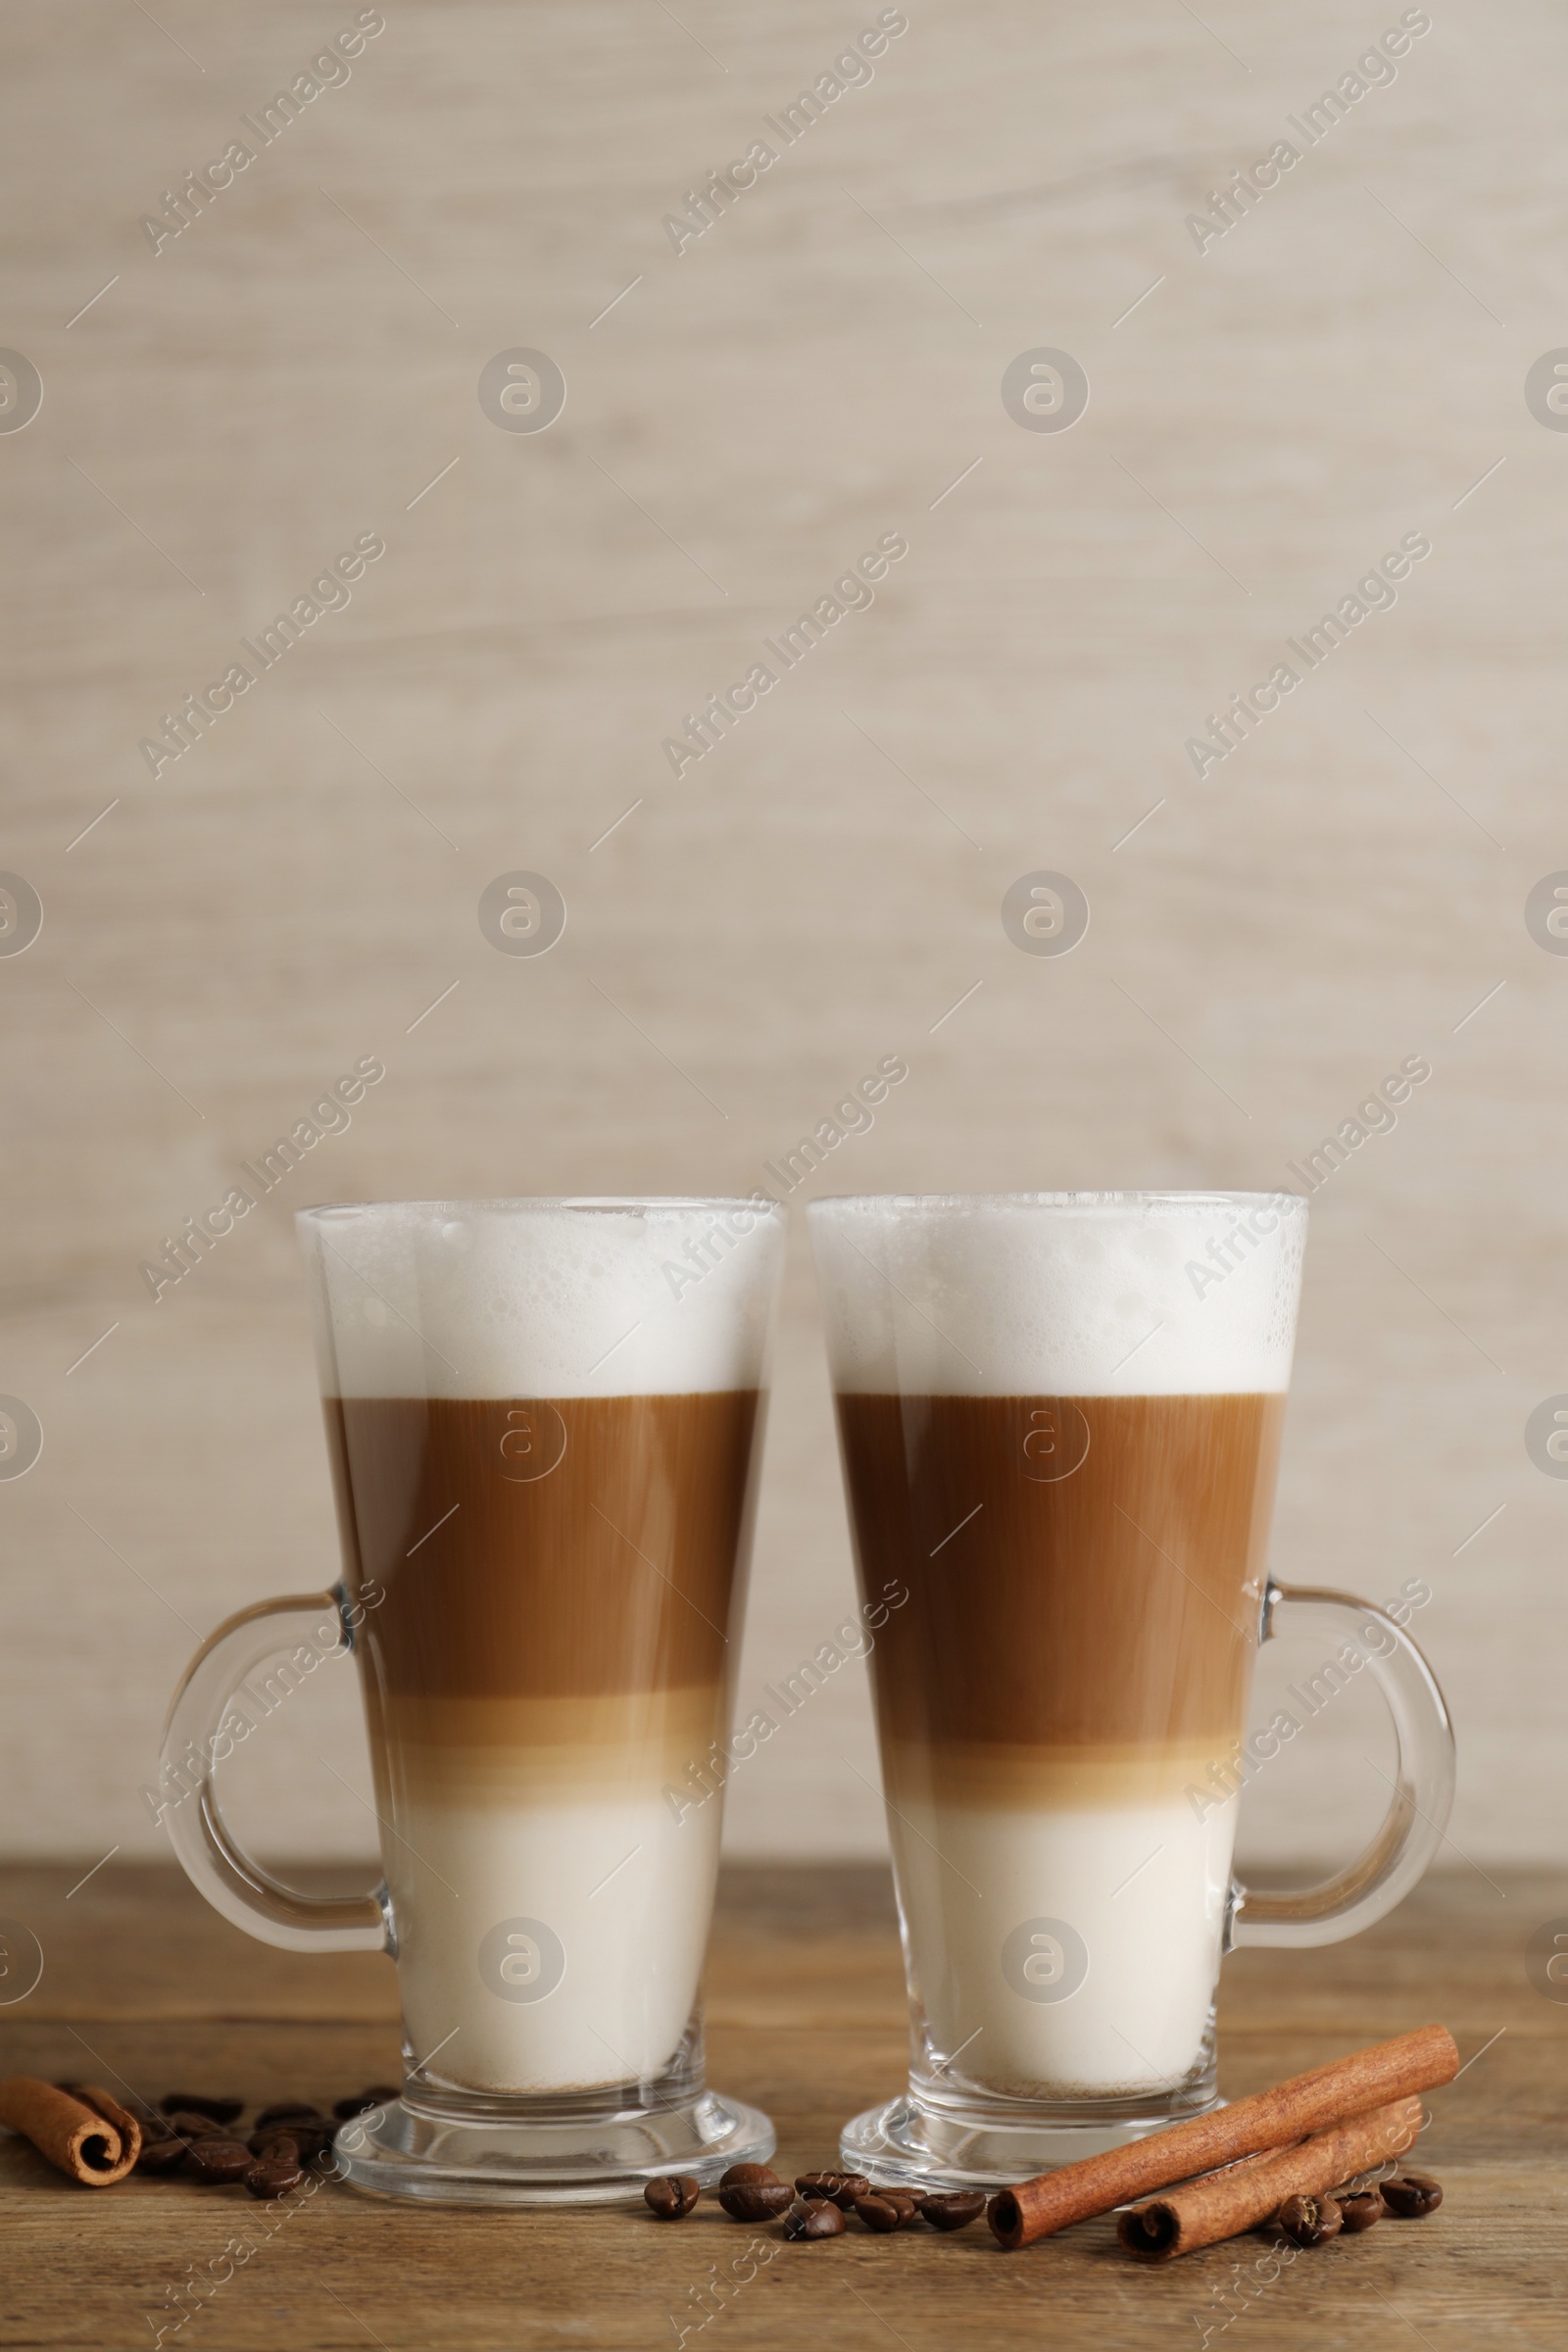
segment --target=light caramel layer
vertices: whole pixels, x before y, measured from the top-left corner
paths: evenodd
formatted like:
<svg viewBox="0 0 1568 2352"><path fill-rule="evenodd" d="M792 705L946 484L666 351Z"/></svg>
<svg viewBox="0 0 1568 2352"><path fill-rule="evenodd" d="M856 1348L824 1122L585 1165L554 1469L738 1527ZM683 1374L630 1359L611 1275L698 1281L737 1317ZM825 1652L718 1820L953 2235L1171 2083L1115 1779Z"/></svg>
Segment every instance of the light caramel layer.
<svg viewBox="0 0 1568 2352"><path fill-rule="evenodd" d="M882 1748L884 1780L890 1799L981 1810L1067 1812L1167 1805L1183 1801L1192 1787L1219 1793L1209 1767L1227 1760L1212 1742L1108 1743L1047 1747L1015 1743L944 1742L937 1745L887 1740Z"/></svg>
<svg viewBox="0 0 1568 2352"><path fill-rule="evenodd" d="M684 1788L694 1767L703 1767L723 1724L723 1686L705 1684L566 1697L416 1697L391 1694L381 1701L382 1747L393 1793L425 1804L513 1806L661 1792L666 1785Z"/></svg>

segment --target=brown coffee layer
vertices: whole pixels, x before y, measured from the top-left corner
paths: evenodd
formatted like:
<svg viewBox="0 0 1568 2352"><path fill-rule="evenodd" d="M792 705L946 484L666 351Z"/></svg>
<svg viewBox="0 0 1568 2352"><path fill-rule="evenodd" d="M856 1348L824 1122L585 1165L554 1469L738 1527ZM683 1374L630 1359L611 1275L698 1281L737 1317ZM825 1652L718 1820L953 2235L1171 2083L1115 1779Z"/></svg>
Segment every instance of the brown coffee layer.
<svg viewBox="0 0 1568 2352"><path fill-rule="evenodd" d="M569 1697L715 1686L729 1674L729 1637L739 1624L760 1398L751 1392L549 1399L327 1398L325 1410L349 1589L365 1609L359 1635L372 1715L379 1694L437 1700Z"/></svg>
<svg viewBox="0 0 1568 2352"><path fill-rule="evenodd" d="M970 1776L976 1749L1207 1748L1241 1732L1256 1640L1285 1399L1280 1394L1047 1398L842 1394L836 1402L862 1589L875 1593L896 1578L910 1593L879 1634L871 1665L883 1743L954 1746Z"/></svg>

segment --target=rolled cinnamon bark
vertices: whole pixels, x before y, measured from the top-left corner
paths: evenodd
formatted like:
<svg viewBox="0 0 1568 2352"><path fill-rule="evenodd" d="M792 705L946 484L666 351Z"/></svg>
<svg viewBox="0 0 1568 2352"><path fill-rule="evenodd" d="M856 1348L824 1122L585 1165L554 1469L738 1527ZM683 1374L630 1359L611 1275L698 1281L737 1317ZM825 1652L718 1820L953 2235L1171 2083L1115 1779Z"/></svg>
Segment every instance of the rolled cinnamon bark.
<svg viewBox="0 0 1568 2352"><path fill-rule="evenodd" d="M1449 2082L1458 2071L1458 2051L1447 2030L1434 2024L1352 2054L1262 2092L1125 2146L1041 2176L992 2197L989 2224L1003 2246L1012 2249L1181 2180L1261 2152L1278 2149L1372 2109Z"/></svg>
<svg viewBox="0 0 1568 2352"><path fill-rule="evenodd" d="M1244 2163L1176 2188L1119 2216L1118 2238L1128 2252L1146 2261L1164 2261L1244 2232L1270 2218L1290 2197L1316 2195L1409 2150L1421 2127L1422 2103L1412 2095L1327 2130L1262 2162Z"/></svg>
<svg viewBox="0 0 1568 2352"><path fill-rule="evenodd" d="M18 2075L0 2082L0 2123L25 2135L50 2163L82 2185L105 2186L118 2182L131 2171L141 2148L141 2128L133 2116L98 2086L74 2086L68 2092L40 2080Z"/></svg>

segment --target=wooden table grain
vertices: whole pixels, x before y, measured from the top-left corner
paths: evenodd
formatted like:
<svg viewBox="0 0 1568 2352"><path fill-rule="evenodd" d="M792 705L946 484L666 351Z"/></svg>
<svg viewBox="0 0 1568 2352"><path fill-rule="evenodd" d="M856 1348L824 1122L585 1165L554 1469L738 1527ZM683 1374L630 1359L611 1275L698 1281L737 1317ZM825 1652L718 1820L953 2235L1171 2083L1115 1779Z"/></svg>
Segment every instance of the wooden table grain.
<svg viewBox="0 0 1568 2352"><path fill-rule="evenodd" d="M1441 2215L1301 2256L1274 2277L1262 2240L1250 2237L1152 2273L1127 2263L1103 2221L1010 2257L981 2228L945 2239L924 2231L798 2247L735 2227L711 2206L674 2228L624 2210L564 2214L412 2210L364 2199L330 2181L281 2207L148 2177L100 2193L68 2185L18 2139L0 2139L0 2346L103 2347L176 2343L212 2352L379 2346L426 2352L691 2345L731 2352L808 2344L824 2352L1048 2345L1109 2352L1172 2345L1459 2352L1561 2345L1567 2273L1568 2010L1532 1984L1525 1947L1534 1929L1568 1913L1568 1879L1544 1873L1435 1873L1396 1916L1353 1943L1314 1953L1243 1952L1227 1964L1222 2003L1222 2087L1233 2096L1431 2017L1450 2025L1467 2063L1456 2084L1434 2097L1422 2160L1447 2189ZM69 1867L0 1873L0 1917L28 1926L46 1956L37 1989L0 2010L0 2070L122 2083L154 2099L172 2086L326 2101L395 2071L398 2037L392 1971L370 1956L304 1958L257 1946L210 1912L171 1869L109 1864L78 1887ZM839 2121L898 2084L905 2054L904 2001L888 1878L871 1867L740 1867L726 1873L707 1982L710 2079L772 2112L789 2171L833 2160ZM173 2329L175 2294L198 2277L209 2281L197 2314ZM258 2250L237 2269L224 2247L241 2235Z"/></svg>

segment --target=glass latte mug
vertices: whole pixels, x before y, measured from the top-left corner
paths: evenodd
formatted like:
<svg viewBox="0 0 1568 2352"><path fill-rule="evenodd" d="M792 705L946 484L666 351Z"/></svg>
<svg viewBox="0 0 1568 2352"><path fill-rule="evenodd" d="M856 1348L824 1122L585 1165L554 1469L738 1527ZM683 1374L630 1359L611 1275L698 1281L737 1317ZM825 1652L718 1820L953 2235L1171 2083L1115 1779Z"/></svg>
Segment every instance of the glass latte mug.
<svg viewBox="0 0 1568 2352"><path fill-rule="evenodd" d="M1342 1593L1273 1584L1265 1563L1307 1219L1296 1196L1120 1194L824 1199L809 1207L859 1574L866 1592L897 1579L910 1594L880 1635L871 1662L884 1786L906 1965L913 2052L907 2091L846 2126L842 2162L884 2180L994 2187L1130 2139L1215 2104L1214 1994L1222 1953L1236 1944L1318 1945L1355 1934L1396 1905L1431 1860L1452 1801L1452 1740L1443 1698L1421 1653L1385 1612ZM1378 1836L1350 1867L1306 1891L1250 1891L1231 1873L1239 1787L1285 1735L1278 1722L1243 1755L1254 1656L1282 1606L1320 1626L1341 1683L1364 1666L1391 1707L1399 1745L1394 1798Z"/></svg>
<svg viewBox="0 0 1568 2352"><path fill-rule="evenodd" d="M323 1206L301 1214L344 1563L333 1591L260 1603L220 1628L193 1661L172 1710L163 1762L165 1815L185 1871L219 1911L262 1940L295 1950L384 1950L395 1959L405 2025L404 2094L338 2134L339 2169L357 2187L387 2195L488 2204L615 2201L662 2173L716 2179L731 2162L766 2159L775 2137L766 2116L706 2089L698 1994L717 1870L721 1800L683 1809L666 1798L728 1729L763 1409L765 1349L783 1245L783 1215L750 1200L516 1200ZM382 1884L360 1896L321 1900L289 1888L237 1847L219 1802L222 1761L320 1648L322 1630L358 1657L381 1841Z"/></svg>

